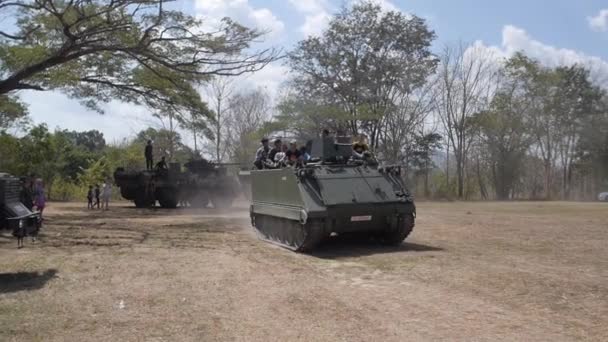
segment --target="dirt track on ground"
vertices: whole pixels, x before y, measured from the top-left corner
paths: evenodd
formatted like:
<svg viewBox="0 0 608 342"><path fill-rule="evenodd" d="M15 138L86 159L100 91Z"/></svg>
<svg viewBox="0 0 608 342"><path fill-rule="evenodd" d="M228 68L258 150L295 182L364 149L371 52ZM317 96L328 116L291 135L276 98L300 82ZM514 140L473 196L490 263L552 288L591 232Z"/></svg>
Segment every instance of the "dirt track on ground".
<svg viewBox="0 0 608 342"><path fill-rule="evenodd" d="M251 230L245 204L229 212L177 210L139 210L122 203L108 212L88 211L80 204L51 204L40 242L17 251L16 242L5 235L0 237L0 340L21 341L317 341L519 340L523 341L608 340L608 206L600 203L419 203L416 229L400 248L388 248L366 242L333 238L312 255L298 254L258 241Z"/></svg>

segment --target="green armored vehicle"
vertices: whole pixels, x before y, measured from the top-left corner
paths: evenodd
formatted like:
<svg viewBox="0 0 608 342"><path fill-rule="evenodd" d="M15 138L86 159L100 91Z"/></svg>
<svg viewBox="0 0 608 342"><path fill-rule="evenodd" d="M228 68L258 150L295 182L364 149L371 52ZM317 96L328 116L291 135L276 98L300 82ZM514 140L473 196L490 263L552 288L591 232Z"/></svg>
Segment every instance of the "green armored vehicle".
<svg viewBox="0 0 608 342"><path fill-rule="evenodd" d="M261 238L268 241L298 252L309 251L332 233L365 233L387 244L396 245L401 243L410 233L414 227L415 207L412 197L402 182L400 166L378 166L374 159L356 160L352 158L352 145L348 143L336 143L333 138L326 137L312 142L308 150L312 152L310 161L299 167L289 167L278 169L251 170L251 183L252 201L250 209L251 221Z"/></svg>
<svg viewBox="0 0 608 342"><path fill-rule="evenodd" d="M161 169L137 171L128 171L118 167L114 173L114 179L121 192L122 197L135 203L136 207L152 207L158 202L162 208L175 208L181 203L187 204L193 207L205 208L210 202L215 208L226 208L231 206L233 201L240 192L240 186L237 177L229 174L227 165L212 163L204 159L198 159L187 162L183 171L180 163L170 163L168 169Z"/></svg>

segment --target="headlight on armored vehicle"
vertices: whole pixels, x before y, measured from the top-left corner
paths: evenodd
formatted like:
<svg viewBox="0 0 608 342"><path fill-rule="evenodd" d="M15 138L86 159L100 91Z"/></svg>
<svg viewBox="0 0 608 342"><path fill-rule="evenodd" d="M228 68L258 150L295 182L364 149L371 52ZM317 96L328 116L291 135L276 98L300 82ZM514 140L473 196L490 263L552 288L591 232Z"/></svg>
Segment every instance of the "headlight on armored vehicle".
<svg viewBox="0 0 608 342"><path fill-rule="evenodd" d="M19 229L22 229L23 228L25 224L24 225L24 220L22 219L20 219L18 225L19 225Z"/></svg>

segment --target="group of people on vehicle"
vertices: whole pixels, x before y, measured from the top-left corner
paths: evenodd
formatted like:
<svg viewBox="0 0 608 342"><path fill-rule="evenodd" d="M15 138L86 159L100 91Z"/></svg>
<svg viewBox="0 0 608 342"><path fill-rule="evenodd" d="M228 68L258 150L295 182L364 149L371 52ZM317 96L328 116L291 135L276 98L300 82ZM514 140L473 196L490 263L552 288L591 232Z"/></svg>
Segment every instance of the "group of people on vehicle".
<svg viewBox="0 0 608 342"><path fill-rule="evenodd" d="M311 158L306 146L299 147L296 140L289 141L289 144L284 144L281 139L274 139L271 148L269 139L265 137L261 140L262 146L257 150L254 162L254 166L258 169L278 168L286 166L299 166L307 163ZM352 154L351 158L354 160L368 160L373 159L367 143L367 139L364 135L360 135L352 145ZM334 136L328 130L324 130L322 136L325 138Z"/></svg>
<svg viewBox="0 0 608 342"><path fill-rule="evenodd" d="M300 147L299 148L296 140L291 140L288 144L284 144L281 139L274 139L272 148L271 146L270 148L269 139L265 137L261 140L262 146L257 150L254 162L254 166L258 169L273 168L278 168L286 166L300 165L305 163L310 160L310 156L305 145Z"/></svg>
<svg viewBox="0 0 608 342"><path fill-rule="evenodd" d="M153 156L154 155L153 150L153 145L152 140L148 140L146 145L144 149L144 155L146 162L146 169L149 170L154 170L159 171L168 170L168 166L165 157L163 156L159 162L154 165Z"/></svg>

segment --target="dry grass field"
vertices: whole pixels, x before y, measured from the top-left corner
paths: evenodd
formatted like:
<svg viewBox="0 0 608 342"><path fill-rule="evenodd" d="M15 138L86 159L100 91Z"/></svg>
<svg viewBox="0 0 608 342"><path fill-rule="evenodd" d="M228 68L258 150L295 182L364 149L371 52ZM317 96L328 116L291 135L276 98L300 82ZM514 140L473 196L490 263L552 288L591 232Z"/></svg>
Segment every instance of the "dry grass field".
<svg viewBox="0 0 608 342"><path fill-rule="evenodd" d="M399 248L388 248L367 242L332 238L312 255L298 254L258 241L250 228L245 204L229 212L177 210L138 210L122 202L108 212L88 211L79 203L51 203L41 238L35 245L28 240L24 249L16 250L16 242L6 234L0 237L0 341L418 341L422 340L471 341L531 341L608 340L608 205L600 203L505 203L487 203L419 203L417 225L412 235Z"/></svg>

